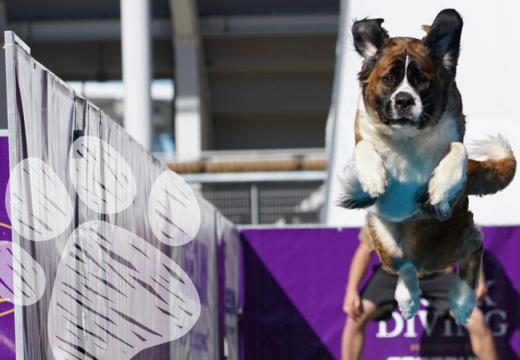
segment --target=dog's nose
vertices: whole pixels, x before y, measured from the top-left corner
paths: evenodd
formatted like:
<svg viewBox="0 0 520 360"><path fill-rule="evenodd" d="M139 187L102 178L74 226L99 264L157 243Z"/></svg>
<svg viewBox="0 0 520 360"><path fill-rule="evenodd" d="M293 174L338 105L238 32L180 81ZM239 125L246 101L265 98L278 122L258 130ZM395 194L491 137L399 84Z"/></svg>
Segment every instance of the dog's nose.
<svg viewBox="0 0 520 360"><path fill-rule="evenodd" d="M409 108L411 106L415 104L415 101L412 95L406 92L399 92L395 97L395 106L396 110L405 110Z"/></svg>

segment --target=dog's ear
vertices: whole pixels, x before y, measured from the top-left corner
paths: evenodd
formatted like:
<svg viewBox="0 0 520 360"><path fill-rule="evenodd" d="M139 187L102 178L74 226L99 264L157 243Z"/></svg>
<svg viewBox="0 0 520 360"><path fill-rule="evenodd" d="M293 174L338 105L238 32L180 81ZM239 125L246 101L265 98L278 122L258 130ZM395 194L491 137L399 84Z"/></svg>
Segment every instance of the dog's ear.
<svg viewBox="0 0 520 360"><path fill-rule="evenodd" d="M459 13L452 9L445 9L438 14L430 28L426 36L422 40L424 45L431 49L432 56L454 74L457 66L460 49L460 44L463 21Z"/></svg>
<svg viewBox="0 0 520 360"><path fill-rule="evenodd" d="M355 21L352 27L352 32L355 48L360 55L367 59L375 57L383 46L388 38L389 38L388 33L381 25L384 21L384 19L364 19L359 21Z"/></svg>

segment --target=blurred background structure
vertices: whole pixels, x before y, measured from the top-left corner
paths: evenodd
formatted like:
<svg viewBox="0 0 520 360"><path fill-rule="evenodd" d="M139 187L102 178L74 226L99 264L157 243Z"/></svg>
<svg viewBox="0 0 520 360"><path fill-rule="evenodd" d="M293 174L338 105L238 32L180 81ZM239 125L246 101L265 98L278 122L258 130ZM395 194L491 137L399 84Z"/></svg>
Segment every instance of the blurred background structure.
<svg viewBox="0 0 520 360"><path fill-rule="evenodd" d="M236 224L325 224L333 226L361 226L364 212L348 212L335 206L338 189L337 176L352 154L353 125L358 91L356 76L362 62L347 37L338 41L338 34L349 34L351 19L369 16L386 18L385 25L392 35L410 35L421 38L424 34L419 25L432 22L438 10L453 5L463 14L465 21L457 81L464 98L464 111L468 115L467 140L482 139L485 135L506 134L514 149L520 146L517 128L516 91L513 82L503 81L510 77L510 68L496 65L496 53L507 48L513 57L518 50L510 45L514 34L507 30L519 5L513 3L484 10L461 1L406 5L418 14L410 22L408 12L395 11L391 2L379 4L376 10L371 2L344 1L345 15L340 16L340 1L330 0L95 0L79 3L62 0L0 0L0 30L12 30L31 47L33 56L72 84L78 92L100 106L102 110L125 126L126 130L182 176ZM514 182L506 193L471 201L478 223L484 225L517 225L514 209L503 208L506 199L520 194L520 183ZM0 101L5 101L4 73L0 71ZM481 51L483 43L492 44L495 51ZM483 15L491 26L481 32ZM481 89L477 84L500 90L490 93ZM6 128L5 119L0 117L0 128ZM126 13L123 4L130 6Z"/></svg>
<svg viewBox="0 0 520 360"><path fill-rule="evenodd" d="M123 57L121 5L127 0L94 0L79 3L62 0L5 0L0 3L0 29L13 31L31 47L33 55L105 112L125 126L137 140L148 124L152 129L152 150L176 171L182 174L228 217L237 224L318 223L323 196L323 184L326 172L325 130L331 99L339 18L339 0L255 0L246 2L235 0L151 0L149 25L151 53ZM125 85L122 81L124 66L151 58L151 117L144 116L136 134L130 129L136 120L125 121ZM130 19L131 25L146 35L146 24ZM129 119L139 110L127 110ZM134 76L147 77L140 70ZM131 48L133 39L127 38Z"/></svg>

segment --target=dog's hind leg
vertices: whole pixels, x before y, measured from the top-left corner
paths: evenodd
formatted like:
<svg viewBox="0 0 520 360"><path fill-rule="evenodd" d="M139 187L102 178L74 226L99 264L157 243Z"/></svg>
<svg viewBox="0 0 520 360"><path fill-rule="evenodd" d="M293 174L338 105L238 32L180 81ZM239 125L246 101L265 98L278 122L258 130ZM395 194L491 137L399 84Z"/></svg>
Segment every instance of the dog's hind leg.
<svg viewBox="0 0 520 360"><path fill-rule="evenodd" d="M476 248L465 261L459 264L460 266L458 274L449 291L450 304L455 320L457 324L467 324L467 320L472 313L477 301L476 296L476 288L478 285L483 252L482 233L476 229L469 238L465 242L474 249Z"/></svg>
<svg viewBox="0 0 520 360"><path fill-rule="evenodd" d="M369 239L378 254L384 270L393 273L399 273L398 281L395 293L395 298L405 319L411 319L416 313L418 309L420 292L416 268L405 256L398 239L403 239L404 235L401 224L392 222L386 221L376 216L367 215L367 224L368 234L365 229L364 237L369 235Z"/></svg>
<svg viewBox="0 0 520 360"><path fill-rule="evenodd" d="M395 268L398 268L399 276L395 294L395 298L402 313L403 318L407 319L411 319L417 312L420 300L418 296L422 293L419 288L419 284L417 274L417 270L415 266L406 260L402 260L402 264L396 264Z"/></svg>

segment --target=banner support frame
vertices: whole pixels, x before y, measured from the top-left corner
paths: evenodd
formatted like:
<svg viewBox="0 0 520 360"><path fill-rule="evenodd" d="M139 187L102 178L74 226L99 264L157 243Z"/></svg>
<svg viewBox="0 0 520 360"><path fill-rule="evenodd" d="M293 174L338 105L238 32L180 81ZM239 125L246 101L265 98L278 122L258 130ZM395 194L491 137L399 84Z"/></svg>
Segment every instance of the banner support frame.
<svg viewBox="0 0 520 360"><path fill-rule="evenodd" d="M9 161L10 171L12 171L18 162L17 156L19 149L12 149L11 146L15 147L17 142L18 129L16 125L16 90L15 67L15 52L14 47L17 46L30 55L31 51L29 47L12 31L4 31L5 42L6 78L7 108L8 132L8 140L10 148L9 155ZM16 360L24 360L24 329L23 325L24 321L23 306L19 305L14 305L15 329L15 338ZM17 248L13 247L13 254L20 258L20 253L16 254L20 248L20 236L14 229L12 232L12 242L19 246ZM21 288L22 282L18 277L14 277L13 282ZM12 89L15 91L8 91Z"/></svg>

